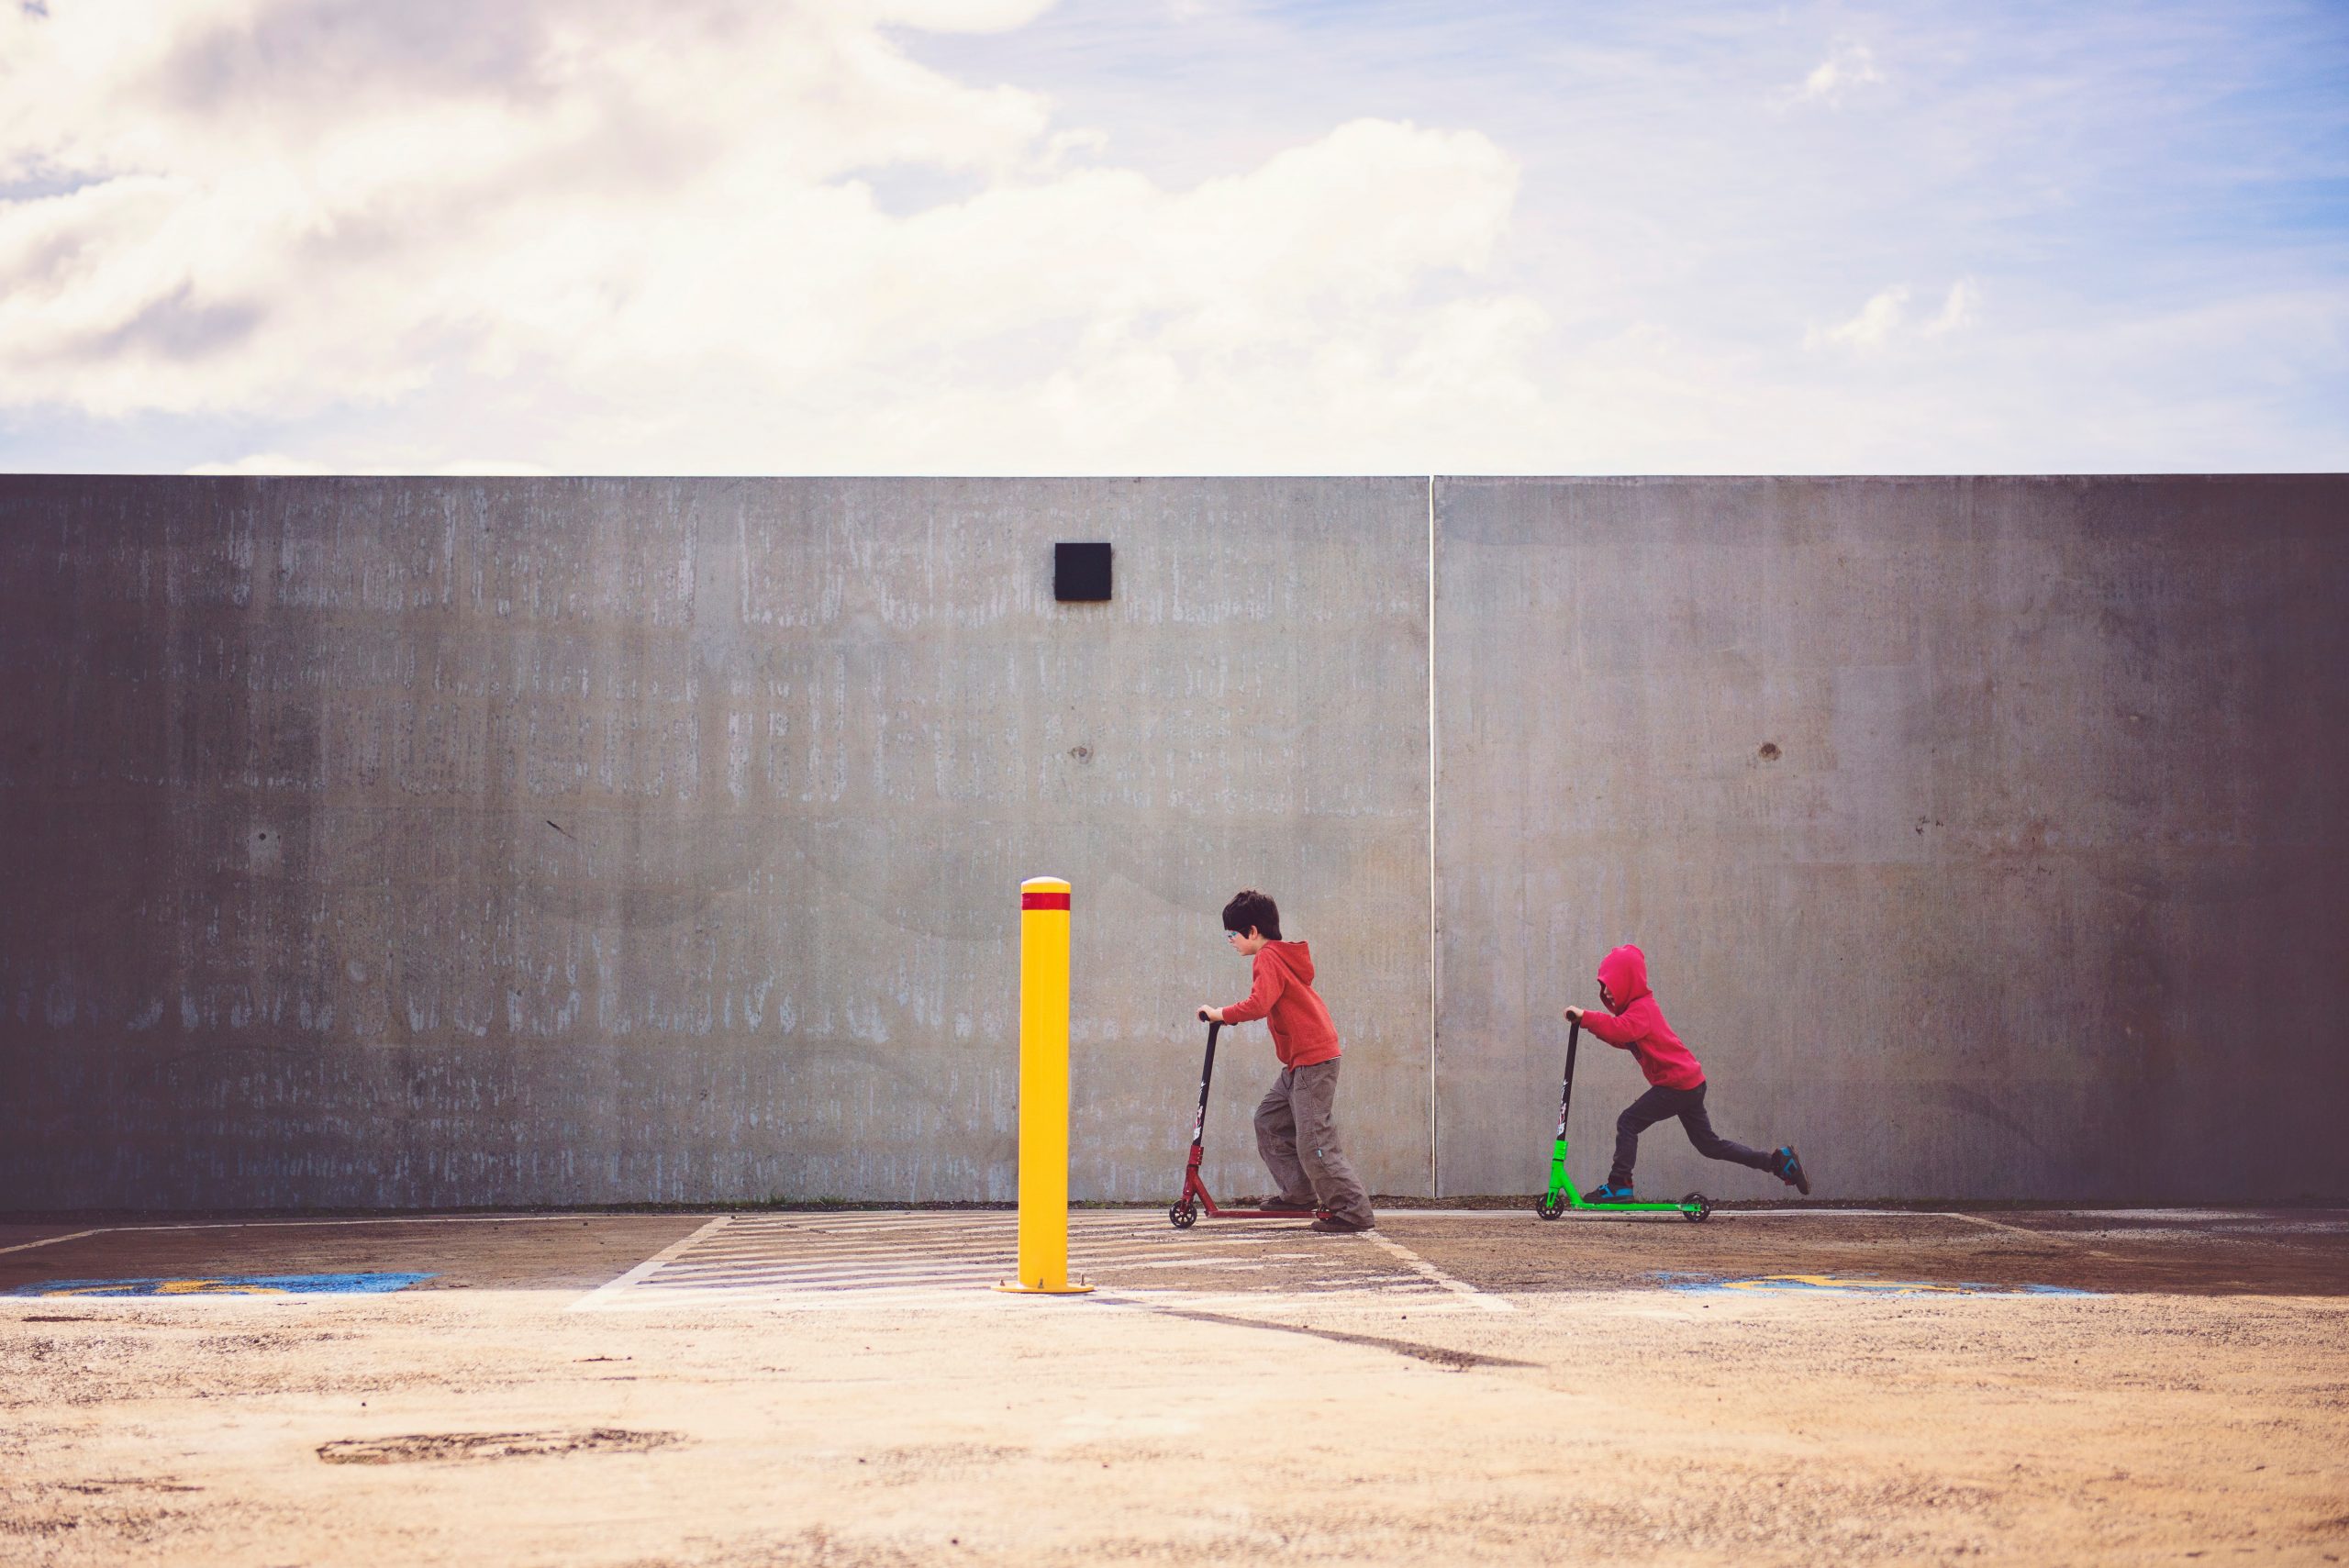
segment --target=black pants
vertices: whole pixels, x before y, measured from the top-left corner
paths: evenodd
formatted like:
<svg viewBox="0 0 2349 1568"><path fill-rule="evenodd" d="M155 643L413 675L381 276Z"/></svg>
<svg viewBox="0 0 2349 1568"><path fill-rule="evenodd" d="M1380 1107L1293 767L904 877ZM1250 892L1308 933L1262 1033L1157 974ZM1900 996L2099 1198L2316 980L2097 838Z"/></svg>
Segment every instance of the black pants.
<svg viewBox="0 0 2349 1568"><path fill-rule="evenodd" d="M1617 1122L1617 1140L1609 1184L1631 1186L1639 1136L1646 1128L1677 1116L1696 1151L1708 1158L1733 1162L1776 1174L1776 1153L1765 1153L1720 1137L1713 1129L1704 1104L1709 1084L1700 1084L1691 1090L1653 1086L1621 1113Z"/></svg>

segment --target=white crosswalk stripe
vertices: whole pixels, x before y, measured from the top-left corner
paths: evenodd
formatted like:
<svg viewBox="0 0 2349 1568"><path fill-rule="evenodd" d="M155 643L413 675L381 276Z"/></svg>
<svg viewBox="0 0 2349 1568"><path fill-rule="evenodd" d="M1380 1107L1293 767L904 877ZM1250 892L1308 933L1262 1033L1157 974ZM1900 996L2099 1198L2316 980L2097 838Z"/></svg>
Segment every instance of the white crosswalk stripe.
<svg viewBox="0 0 2349 1568"><path fill-rule="evenodd" d="M855 1213L752 1213L724 1216L574 1304L574 1309L601 1310L685 1306L923 1307L1000 1303L992 1287L1016 1268L1017 1216L1007 1211ZM1110 1296L1195 1303L1264 1301L1268 1295L1330 1299L1364 1296L1434 1307L1457 1302L1453 1290L1359 1238L1311 1237L1291 1223L1208 1222L1178 1233L1154 1211L1077 1211L1070 1216L1070 1271Z"/></svg>

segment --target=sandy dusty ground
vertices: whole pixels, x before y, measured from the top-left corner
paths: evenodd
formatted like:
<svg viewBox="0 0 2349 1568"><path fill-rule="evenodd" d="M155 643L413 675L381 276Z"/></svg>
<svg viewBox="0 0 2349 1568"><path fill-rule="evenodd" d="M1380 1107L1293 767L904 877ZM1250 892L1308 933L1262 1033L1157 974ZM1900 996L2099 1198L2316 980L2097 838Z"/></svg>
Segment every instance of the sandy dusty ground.
<svg viewBox="0 0 2349 1568"><path fill-rule="evenodd" d="M1799 1564L1962 1559L2048 1563L2349 1560L2349 1215L2338 1211L1929 1215L1763 1211L1688 1223L1396 1212L1375 1238L1316 1238L1286 1225L1170 1227L1156 1214L1079 1213L1074 1256L1100 1289L1090 1298L1017 1299L984 1288L1010 1255L1008 1215L774 1214L452 1218L146 1229L0 1225L0 1293L134 1277L176 1284L167 1296L0 1296L0 1562L794 1564L1472 1562ZM430 1275L388 1295L233 1295L239 1277L370 1272Z"/></svg>

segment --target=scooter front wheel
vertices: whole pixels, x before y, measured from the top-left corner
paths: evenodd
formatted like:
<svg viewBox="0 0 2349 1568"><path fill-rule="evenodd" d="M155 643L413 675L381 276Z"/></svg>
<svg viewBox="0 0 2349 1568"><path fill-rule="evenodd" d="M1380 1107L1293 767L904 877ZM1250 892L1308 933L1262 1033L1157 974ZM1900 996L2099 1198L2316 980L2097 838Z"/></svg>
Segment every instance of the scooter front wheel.
<svg viewBox="0 0 2349 1568"><path fill-rule="evenodd" d="M1188 1204L1179 1204L1169 1208L1168 1215L1171 1223L1176 1229L1187 1229L1194 1226L1198 1217L1198 1209Z"/></svg>
<svg viewBox="0 0 2349 1568"><path fill-rule="evenodd" d="M1536 1201L1535 1207L1538 1216L1544 1220L1555 1220L1563 1215L1567 1206L1564 1200L1546 1195Z"/></svg>

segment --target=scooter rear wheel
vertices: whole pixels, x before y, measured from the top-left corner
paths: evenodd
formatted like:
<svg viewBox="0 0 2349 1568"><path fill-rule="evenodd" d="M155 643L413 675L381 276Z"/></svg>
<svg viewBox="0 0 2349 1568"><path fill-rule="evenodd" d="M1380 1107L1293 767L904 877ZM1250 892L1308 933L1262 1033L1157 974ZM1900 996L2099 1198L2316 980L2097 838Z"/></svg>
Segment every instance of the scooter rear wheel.
<svg viewBox="0 0 2349 1568"><path fill-rule="evenodd" d="M1554 1220L1560 1218L1567 1207L1563 1201L1546 1195L1536 1200L1535 1208L1538 1216L1544 1220Z"/></svg>
<svg viewBox="0 0 2349 1568"><path fill-rule="evenodd" d="M1684 1217L1693 1222L1704 1222L1712 1211L1709 1202L1701 1193L1692 1192L1682 1199Z"/></svg>
<svg viewBox="0 0 2349 1568"><path fill-rule="evenodd" d="M1198 1210L1189 1204L1179 1204L1169 1208L1168 1215L1171 1223L1176 1229L1187 1229L1194 1226L1198 1217Z"/></svg>

